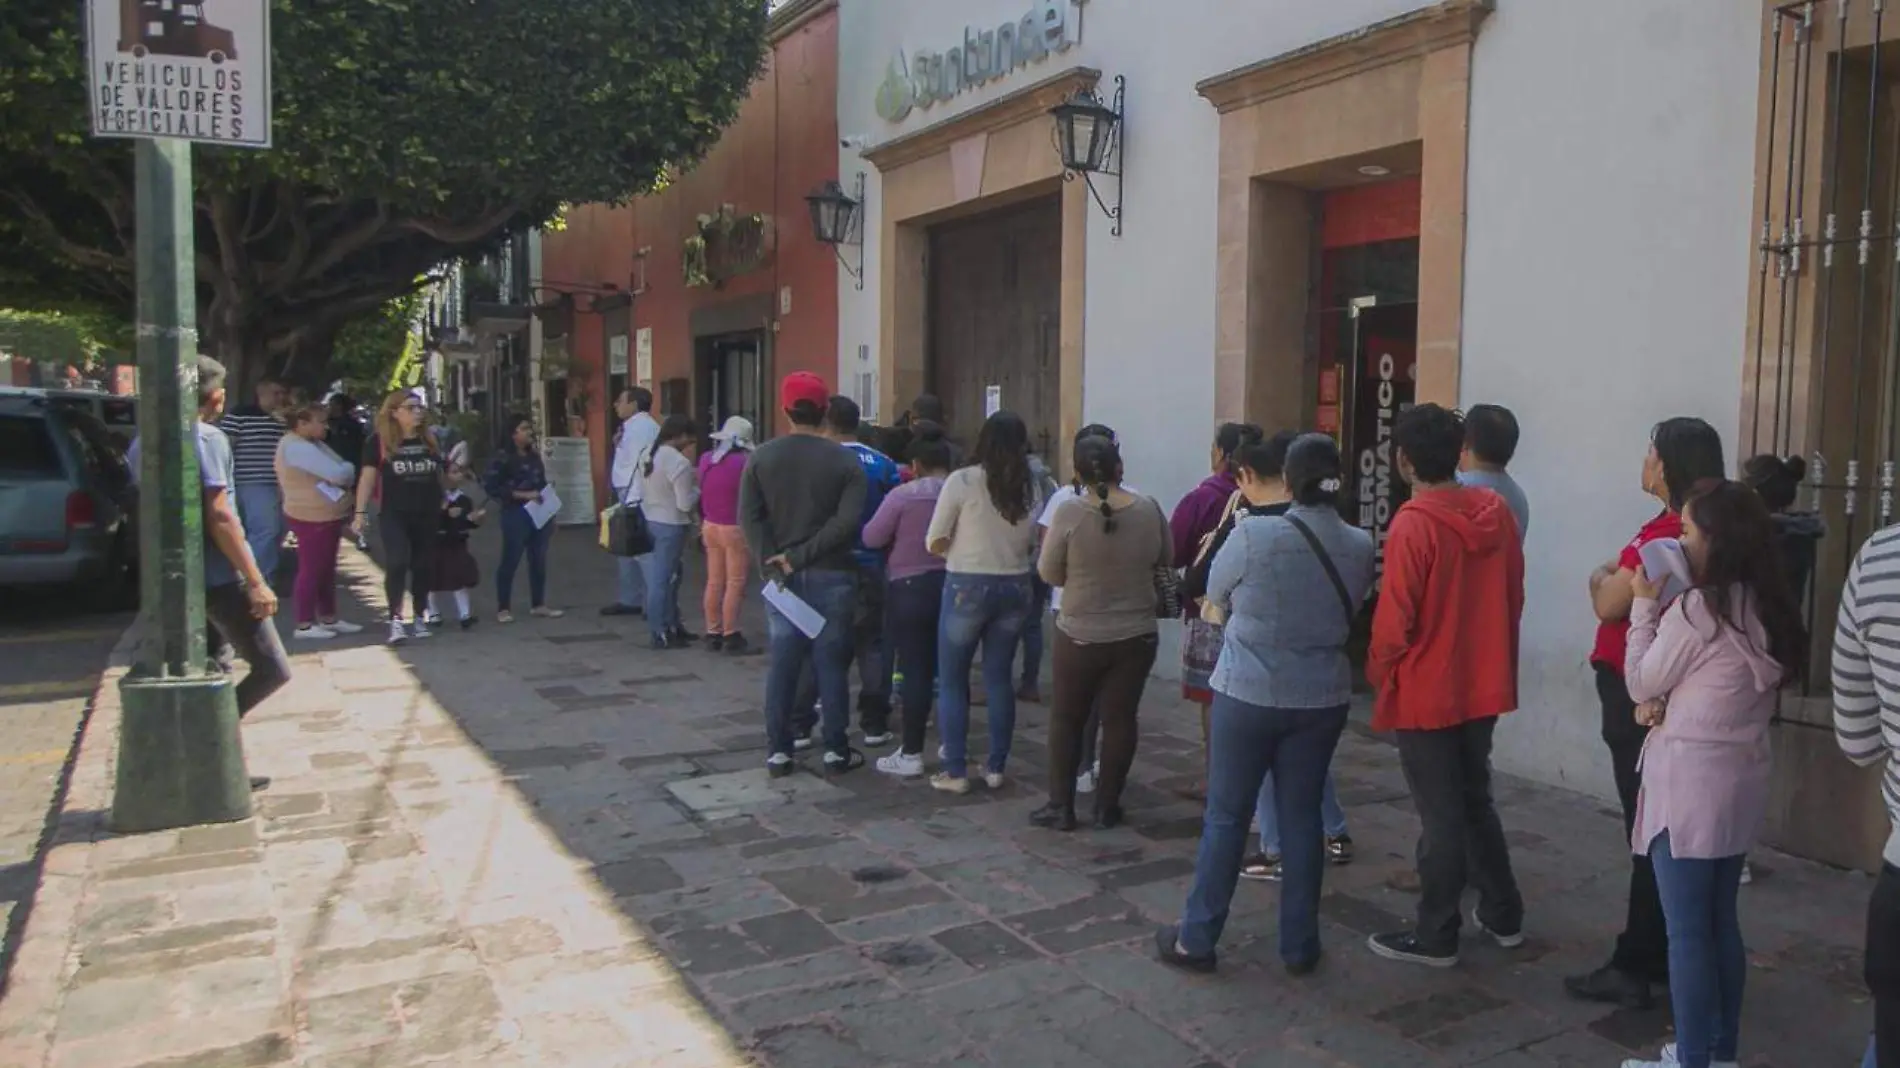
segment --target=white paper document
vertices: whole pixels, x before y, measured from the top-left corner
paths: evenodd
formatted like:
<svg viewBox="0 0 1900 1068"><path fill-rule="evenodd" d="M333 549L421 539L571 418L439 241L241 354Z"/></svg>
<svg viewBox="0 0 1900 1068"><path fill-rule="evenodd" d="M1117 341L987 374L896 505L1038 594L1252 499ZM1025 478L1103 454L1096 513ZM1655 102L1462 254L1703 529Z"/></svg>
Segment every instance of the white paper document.
<svg viewBox="0 0 1900 1068"><path fill-rule="evenodd" d="M537 528L545 527L561 511L562 505L561 499L552 486L543 489L539 498L526 503L525 510Z"/></svg>
<svg viewBox="0 0 1900 1068"><path fill-rule="evenodd" d="M773 581L767 581L764 586L762 594L766 602L782 614L809 639L815 640L823 630L826 622L822 614L793 592Z"/></svg>
<svg viewBox="0 0 1900 1068"><path fill-rule="evenodd" d="M1660 587L1659 604L1665 608L1692 585L1692 577L1689 565L1678 539L1658 539L1645 544L1639 551L1643 567L1651 582Z"/></svg>
<svg viewBox="0 0 1900 1068"><path fill-rule="evenodd" d="M341 502L345 496L345 491L341 488L326 482L317 482L317 489L319 493L331 502Z"/></svg>

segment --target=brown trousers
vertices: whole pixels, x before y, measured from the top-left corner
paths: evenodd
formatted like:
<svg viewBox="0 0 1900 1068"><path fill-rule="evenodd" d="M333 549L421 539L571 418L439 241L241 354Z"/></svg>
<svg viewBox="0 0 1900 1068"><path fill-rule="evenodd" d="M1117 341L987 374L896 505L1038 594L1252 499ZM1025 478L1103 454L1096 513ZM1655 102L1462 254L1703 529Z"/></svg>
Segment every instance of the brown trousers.
<svg viewBox="0 0 1900 1068"><path fill-rule="evenodd" d="M1093 711L1099 716L1101 773L1096 796L1098 810L1118 806L1138 745L1138 716L1140 699L1157 654L1158 638L1151 634L1116 642L1088 644L1075 642L1057 627L1053 653L1054 692L1049 735L1049 798L1052 803L1073 808L1076 777L1081 765L1084 729Z"/></svg>

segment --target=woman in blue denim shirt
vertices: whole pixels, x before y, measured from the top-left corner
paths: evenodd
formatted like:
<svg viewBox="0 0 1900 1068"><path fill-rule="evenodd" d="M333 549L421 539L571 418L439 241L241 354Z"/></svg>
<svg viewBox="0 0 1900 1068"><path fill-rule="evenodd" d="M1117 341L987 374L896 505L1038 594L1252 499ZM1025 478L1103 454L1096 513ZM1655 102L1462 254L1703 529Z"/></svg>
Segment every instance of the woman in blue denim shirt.
<svg viewBox="0 0 1900 1068"><path fill-rule="evenodd" d="M983 779L990 788L1000 788L1012 741L1015 713L1013 657L1032 606L1031 574L1035 561L1039 499L1028 461L1028 432L1020 416L1002 410L989 418L978 437L973 464L947 477L926 534L929 552L946 558L946 579L939 626L940 728L944 742L943 771L931 780L935 788L957 794L968 793L967 740L970 700L969 676L978 646L983 648L984 686L988 698L989 754Z"/></svg>
<svg viewBox="0 0 1900 1068"><path fill-rule="evenodd" d="M528 560L532 615L556 619L565 613L546 605L547 552L554 525L552 521L537 528L525 505L538 499L548 485L544 463L536 448L532 421L526 416L514 416L509 422L509 431L496 452L484 479L484 486L491 499L501 504L502 553L497 572L498 622L513 623L512 592L515 575L524 553Z"/></svg>

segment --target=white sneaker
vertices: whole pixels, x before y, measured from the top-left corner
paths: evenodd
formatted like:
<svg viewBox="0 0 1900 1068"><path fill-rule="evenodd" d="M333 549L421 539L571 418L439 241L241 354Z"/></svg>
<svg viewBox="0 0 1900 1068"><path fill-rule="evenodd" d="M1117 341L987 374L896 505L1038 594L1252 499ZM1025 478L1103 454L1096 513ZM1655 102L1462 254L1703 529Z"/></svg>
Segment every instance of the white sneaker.
<svg viewBox="0 0 1900 1068"><path fill-rule="evenodd" d="M1488 928L1479 917L1478 910L1474 907L1471 916L1472 923L1478 931L1489 936L1502 948L1513 949L1523 946L1525 942L1525 937L1521 931L1508 935L1497 932ZM1673 1046L1666 1047L1673 1057Z"/></svg>
<svg viewBox="0 0 1900 1068"><path fill-rule="evenodd" d="M986 772L983 777L983 781L987 787L992 790L998 790L1002 789L1006 781L1003 773L997 772Z"/></svg>
<svg viewBox="0 0 1900 1068"><path fill-rule="evenodd" d="M319 624L339 635L350 635L362 632L364 628L360 625L339 619Z"/></svg>
<svg viewBox="0 0 1900 1068"><path fill-rule="evenodd" d="M312 641L329 640L337 637L337 631L325 625L319 624L313 624L296 628L293 634L294 639Z"/></svg>
<svg viewBox="0 0 1900 1068"><path fill-rule="evenodd" d="M967 795L972 788L968 777L954 777L941 772L931 777L930 784L933 788L943 792L959 795Z"/></svg>
<svg viewBox="0 0 1900 1068"><path fill-rule="evenodd" d="M879 772L899 778L916 778L924 775L924 766L921 754L906 754L900 751L878 759L875 766Z"/></svg>
<svg viewBox="0 0 1900 1068"><path fill-rule="evenodd" d="M1740 885L1748 885L1752 883L1752 868L1745 860L1740 874L1739 881Z"/></svg>
<svg viewBox="0 0 1900 1068"><path fill-rule="evenodd" d="M868 747L882 747L890 744L894 739L894 735L888 731L880 733L864 733L863 738L864 744Z"/></svg>
<svg viewBox="0 0 1900 1068"><path fill-rule="evenodd" d="M814 747L814 738L809 734L805 735L794 739L794 750L800 752L808 751Z"/></svg>
<svg viewBox="0 0 1900 1068"><path fill-rule="evenodd" d="M941 743L937 751L937 756L940 762L947 761L947 747Z"/></svg>
<svg viewBox="0 0 1900 1068"><path fill-rule="evenodd" d="M426 639L432 637L433 633L429 628L426 622L419 620L410 626L411 637L418 639Z"/></svg>
<svg viewBox="0 0 1900 1068"><path fill-rule="evenodd" d="M1661 1047L1658 1060L1652 1061L1647 1060L1629 1059L1624 1062L1622 1068L1676 1068L1679 1064L1676 1043L1670 1043ZM1730 1061L1716 1062L1711 1061L1711 1068L1739 1068L1739 1062Z"/></svg>
<svg viewBox="0 0 1900 1068"><path fill-rule="evenodd" d="M440 614L434 610L430 610L424 614L419 622L432 626L440 626L442 622L442 618Z"/></svg>
<svg viewBox="0 0 1900 1068"><path fill-rule="evenodd" d="M1096 788L1096 777L1092 770L1086 770L1077 776L1075 789L1078 794L1092 794Z"/></svg>
<svg viewBox="0 0 1900 1068"><path fill-rule="evenodd" d="M391 619L389 623L389 630L386 644L393 646L405 643L409 636L407 629L401 620Z"/></svg>

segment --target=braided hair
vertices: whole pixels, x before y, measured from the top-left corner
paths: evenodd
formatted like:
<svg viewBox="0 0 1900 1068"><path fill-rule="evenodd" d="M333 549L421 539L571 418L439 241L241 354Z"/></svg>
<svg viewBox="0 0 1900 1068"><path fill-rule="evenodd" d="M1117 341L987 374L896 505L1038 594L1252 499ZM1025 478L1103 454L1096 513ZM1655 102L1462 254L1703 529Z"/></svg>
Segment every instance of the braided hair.
<svg viewBox="0 0 1900 1068"><path fill-rule="evenodd" d="M1118 447L1112 439L1101 436L1088 436L1075 444L1073 459L1077 492L1085 498L1092 495L1097 503L1104 523L1104 532L1112 534L1116 530L1117 522L1109 502L1110 489L1121 481L1123 466Z"/></svg>

